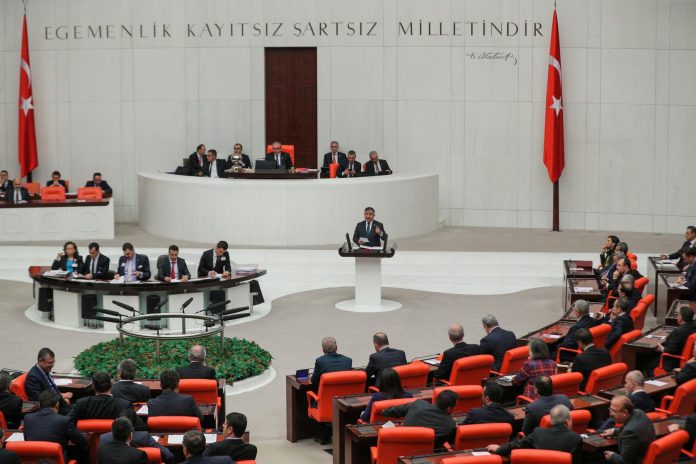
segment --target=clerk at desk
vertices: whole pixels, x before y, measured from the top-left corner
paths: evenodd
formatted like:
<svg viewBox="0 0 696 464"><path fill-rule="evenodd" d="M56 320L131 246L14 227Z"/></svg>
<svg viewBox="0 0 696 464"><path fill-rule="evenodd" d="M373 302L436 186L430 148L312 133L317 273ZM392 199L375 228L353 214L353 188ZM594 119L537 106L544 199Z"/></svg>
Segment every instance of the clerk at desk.
<svg viewBox="0 0 696 464"><path fill-rule="evenodd" d="M183 282L187 281L190 277L190 273L183 258L178 258L179 250L178 245L171 245L168 250L168 257L162 263L161 267L158 268L158 273L155 279L162 281L169 282L173 280L179 280Z"/></svg>
<svg viewBox="0 0 696 464"><path fill-rule="evenodd" d="M382 245L381 241L387 239L387 234L382 223L374 220L375 214L375 210L371 206L364 209L364 216L365 220L357 223L353 237L353 242L359 245L374 246L378 247Z"/></svg>
<svg viewBox="0 0 696 464"><path fill-rule="evenodd" d="M142 281L146 281L150 279L151 275L149 259L146 255L135 254L134 247L131 243L127 242L122 245L123 254L119 259L117 271L113 279L118 279L123 276L126 282Z"/></svg>

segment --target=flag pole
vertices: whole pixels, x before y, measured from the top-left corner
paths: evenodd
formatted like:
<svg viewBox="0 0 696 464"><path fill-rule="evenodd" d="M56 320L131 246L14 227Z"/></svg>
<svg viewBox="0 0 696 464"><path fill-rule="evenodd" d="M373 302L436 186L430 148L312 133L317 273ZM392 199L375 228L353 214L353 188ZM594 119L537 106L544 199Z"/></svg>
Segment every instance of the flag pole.
<svg viewBox="0 0 696 464"><path fill-rule="evenodd" d="M553 183L553 227L552 231L559 232L559 182L558 180Z"/></svg>
<svg viewBox="0 0 696 464"><path fill-rule="evenodd" d="M26 17L26 8L28 1L29 0L22 0L24 17L25 15ZM32 171L31 171L27 173L27 182L33 182L33 180Z"/></svg>

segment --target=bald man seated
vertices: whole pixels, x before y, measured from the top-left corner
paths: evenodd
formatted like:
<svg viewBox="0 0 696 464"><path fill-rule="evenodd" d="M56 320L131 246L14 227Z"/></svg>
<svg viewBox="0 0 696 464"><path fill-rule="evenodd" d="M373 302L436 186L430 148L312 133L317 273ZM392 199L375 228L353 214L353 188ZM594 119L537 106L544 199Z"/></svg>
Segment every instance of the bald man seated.
<svg viewBox="0 0 696 464"><path fill-rule="evenodd" d="M217 379L216 372L214 368L205 365L206 349L201 345L194 345L189 349L188 358L191 363L187 366L175 368L181 379Z"/></svg>
<svg viewBox="0 0 696 464"><path fill-rule="evenodd" d="M444 351L443 356L438 368L434 374L434 378L448 380L450 376L454 362L459 359L465 357L480 354L479 346L475 344L467 344L464 340L464 330L461 324L453 324L448 331L449 340L454 346Z"/></svg>
<svg viewBox="0 0 696 464"><path fill-rule="evenodd" d="M368 363L365 369L368 377L368 382L374 382L379 376L381 370L387 367L393 367L407 364L406 356L403 350L396 349L389 347L389 340L387 334L383 332L379 332L373 335L373 344L376 352L370 355Z"/></svg>

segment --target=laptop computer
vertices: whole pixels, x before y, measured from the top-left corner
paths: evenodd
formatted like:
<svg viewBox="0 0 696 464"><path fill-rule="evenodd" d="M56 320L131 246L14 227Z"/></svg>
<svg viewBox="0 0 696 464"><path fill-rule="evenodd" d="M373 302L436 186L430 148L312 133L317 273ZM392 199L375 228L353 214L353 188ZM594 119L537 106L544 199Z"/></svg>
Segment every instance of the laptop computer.
<svg viewBox="0 0 696 464"><path fill-rule="evenodd" d="M278 167L275 160L258 159L255 163L255 171L274 171L281 172L285 171L284 166Z"/></svg>

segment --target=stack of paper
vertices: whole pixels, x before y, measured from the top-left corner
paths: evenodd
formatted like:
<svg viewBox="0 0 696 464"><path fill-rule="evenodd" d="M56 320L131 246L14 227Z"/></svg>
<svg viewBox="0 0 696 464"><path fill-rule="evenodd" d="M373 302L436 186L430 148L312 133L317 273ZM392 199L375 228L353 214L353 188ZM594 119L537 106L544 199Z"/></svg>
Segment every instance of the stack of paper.
<svg viewBox="0 0 696 464"><path fill-rule="evenodd" d="M574 289L576 293L588 293L593 292L593 288L591 287L579 287L575 286Z"/></svg>

